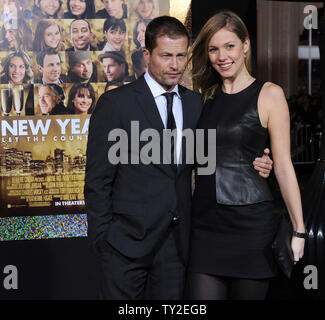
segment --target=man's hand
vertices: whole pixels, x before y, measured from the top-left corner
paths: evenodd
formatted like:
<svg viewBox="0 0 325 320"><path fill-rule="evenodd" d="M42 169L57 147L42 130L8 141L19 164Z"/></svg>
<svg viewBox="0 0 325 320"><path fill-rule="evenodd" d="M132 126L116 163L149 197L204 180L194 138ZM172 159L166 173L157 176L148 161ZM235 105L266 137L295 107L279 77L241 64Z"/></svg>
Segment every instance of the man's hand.
<svg viewBox="0 0 325 320"><path fill-rule="evenodd" d="M268 178L273 166L273 162L268 155L269 155L270 151L267 147L265 150L264 148L264 153L262 157L259 157L255 158L254 163L253 161L254 169L258 171L260 176L261 176L264 178Z"/></svg>

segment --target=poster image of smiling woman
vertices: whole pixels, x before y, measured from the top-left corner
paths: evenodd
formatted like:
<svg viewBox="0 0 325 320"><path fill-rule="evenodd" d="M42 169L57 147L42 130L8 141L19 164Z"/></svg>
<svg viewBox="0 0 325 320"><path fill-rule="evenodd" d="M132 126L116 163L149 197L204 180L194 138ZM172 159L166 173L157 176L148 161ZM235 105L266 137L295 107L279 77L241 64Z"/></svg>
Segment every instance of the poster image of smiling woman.
<svg viewBox="0 0 325 320"><path fill-rule="evenodd" d="M142 19L152 19L159 16L159 5L157 0L132 0L131 5L131 19L135 20Z"/></svg>
<svg viewBox="0 0 325 320"><path fill-rule="evenodd" d="M103 26L103 30L104 38L103 42L99 43L98 46L99 50L106 51L118 51L122 50L124 42L125 42L126 34L126 26L125 22L121 19L115 19L111 18L113 19L106 19Z"/></svg>
<svg viewBox="0 0 325 320"><path fill-rule="evenodd" d="M144 48L145 46L145 34L146 28L149 23L152 20L150 19L140 19L134 24L133 29L133 41L136 46L136 49Z"/></svg>
<svg viewBox="0 0 325 320"><path fill-rule="evenodd" d="M5 20L1 28L1 34L2 40L0 44L0 51L32 51L32 31L30 27L27 22L21 19L16 20Z"/></svg>
<svg viewBox="0 0 325 320"><path fill-rule="evenodd" d="M14 85L19 85L28 83L32 83L33 79L33 70L32 72L30 57L24 52L12 52L1 62L2 68L1 77L0 79L1 83L6 83Z"/></svg>
<svg viewBox="0 0 325 320"><path fill-rule="evenodd" d="M68 19L85 19L83 18L89 19L93 19L95 16L95 11L94 0L67 0L67 10L69 11L64 12L64 14L63 18Z"/></svg>
<svg viewBox="0 0 325 320"><path fill-rule="evenodd" d="M65 50L65 46L63 41L62 28L58 22L57 24L57 20L49 19L44 19L39 21L37 25L35 30L35 34L33 44L33 51L52 51L56 52Z"/></svg>
<svg viewBox="0 0 325 320"><path fill-rule="evenodd" d="M72 87L69 93L68 101L67 110L69 114L75 114L82 115L91 114L95 107L96 100L95 93L94 89L90 83L75 83Z"/></svg>

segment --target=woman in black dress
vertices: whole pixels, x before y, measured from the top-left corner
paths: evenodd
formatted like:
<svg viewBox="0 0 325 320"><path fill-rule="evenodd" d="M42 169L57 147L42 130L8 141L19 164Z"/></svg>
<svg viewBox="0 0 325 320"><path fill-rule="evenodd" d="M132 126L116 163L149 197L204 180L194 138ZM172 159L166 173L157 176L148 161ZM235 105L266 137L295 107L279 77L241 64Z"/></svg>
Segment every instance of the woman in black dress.
<svg viewBox="0 0 325 320"><path fill-rule="evenodd" d="M193 46L192 57L194 82L206 101L197 128L205 130L216 129L216 172L212 175L197 175L193 203L193 212L189 285L191 299L265 299L268 288L269 279L275 276L276 270L272 255L271 245L275 232L275 223L272 196L265 179L259 176L251 164L257 154L262 153L269 134L274 163L274 171L292 222L293 228L296 232L291 243L295 261L299 261L304 251L305 233L299 188L291 160L290 149L290 122L288 108L284 94L281 88L273 83L256 80L250 75L250 45L248 32L242 20L235 13L222 11L213 16L202 29Z"/></svg>

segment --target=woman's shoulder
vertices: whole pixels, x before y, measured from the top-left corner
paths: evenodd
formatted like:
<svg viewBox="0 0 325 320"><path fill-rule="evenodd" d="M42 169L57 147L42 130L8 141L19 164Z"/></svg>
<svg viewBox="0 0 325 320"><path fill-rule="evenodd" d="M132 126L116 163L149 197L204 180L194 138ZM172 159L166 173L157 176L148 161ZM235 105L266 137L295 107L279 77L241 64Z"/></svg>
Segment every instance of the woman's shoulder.
<svg viewBox="0 0 325 320"><path fill-rule="evenodd" d="M268 98L277 97L283 96L284 93L282 87L274 83L268 81L264 83L264 84L261 91L261 95L263 95Z"/></svg>
<svg viewBox="0 0 325 320"><path fill-rule="evenodd" d="M260 93L258 102L260 107L268 109L269 111L273 110L277 110L282 107L286 106L286 98L283 90L282 87L274 83L270 82L265 82Z"/></svg>

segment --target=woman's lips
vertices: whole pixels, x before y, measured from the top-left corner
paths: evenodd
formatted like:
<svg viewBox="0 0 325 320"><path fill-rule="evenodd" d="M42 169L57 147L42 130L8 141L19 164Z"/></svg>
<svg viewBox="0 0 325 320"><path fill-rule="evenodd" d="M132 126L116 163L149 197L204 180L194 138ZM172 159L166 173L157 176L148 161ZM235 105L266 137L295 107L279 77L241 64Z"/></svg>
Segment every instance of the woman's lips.
<svg viewBox="0 0 325 320"><path fill-rule="evenodd" d="M22 75L17 75L13 74L12 77L14 80L18 80L22 79Z"/></svg>
<svg viewBox="0 0 325 320"><path fill-rule="evenodd" d="M87 109L91 106L90 105L89 103L84 103L79 105L81 109Z"/></svg>
<svg viewBox="0 0 325 320"><path fill-rule="evenodd" d="M75 13L79 13L81 10L81 8L79 7L71 7L71 11L74 13L75 11Z"/></svg>
<svg viewBox="0 0 325 320"><path fill-rule="evenodd" d="M230 68L231 70L231 68L233 64L233 62L230 63L218 64L220 70L221 69L223 71L228 71Z"/></svg>

